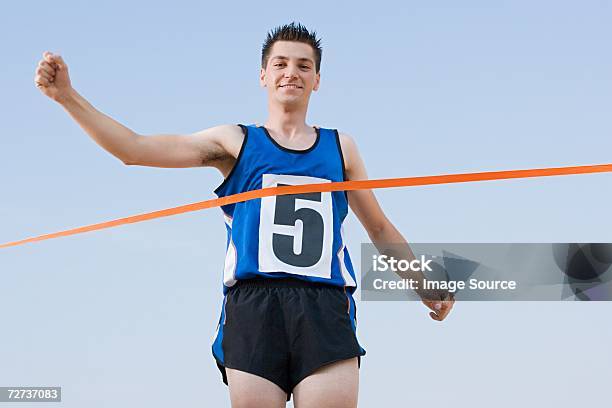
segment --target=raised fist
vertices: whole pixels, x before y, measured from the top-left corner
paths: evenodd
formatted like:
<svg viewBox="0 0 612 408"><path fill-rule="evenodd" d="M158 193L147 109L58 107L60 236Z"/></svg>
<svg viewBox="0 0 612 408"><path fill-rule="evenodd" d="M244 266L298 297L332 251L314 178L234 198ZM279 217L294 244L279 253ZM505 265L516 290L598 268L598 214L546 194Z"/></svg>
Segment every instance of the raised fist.
<svg viewBox="0 0 612 408"><path fill-rule="evenodd" d="M42 93L54 100L59 101L69 93L72 89L67 66L60 56L47 51L43 53L43 57L39 62L36 70L34 79L36 86L40 89Z"/></svg>

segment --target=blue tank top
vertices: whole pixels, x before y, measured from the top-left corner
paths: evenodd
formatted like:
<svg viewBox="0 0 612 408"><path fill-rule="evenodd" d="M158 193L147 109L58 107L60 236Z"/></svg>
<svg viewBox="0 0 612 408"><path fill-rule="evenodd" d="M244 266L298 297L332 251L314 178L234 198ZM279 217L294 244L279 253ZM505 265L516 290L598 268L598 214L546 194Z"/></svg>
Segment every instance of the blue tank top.
<svg viewBox="0 0 612 408"><path fill-rule="evenodd" d="M267 197L221 206L227 231L227 240L223 282L225 292L239 280L255 278L282 278L291 277L343 287L352 294L356 287L355 274L343 236L343 224L348 212L347 192L323 192ZM282 146L275 141L264 127L239 125L245 135L241 149L234 167L221 185L214 192L221 197L267 187L345 181L344 162L337 130L316 128L317 137L313 145L305 150L294 150Z"/></svg>

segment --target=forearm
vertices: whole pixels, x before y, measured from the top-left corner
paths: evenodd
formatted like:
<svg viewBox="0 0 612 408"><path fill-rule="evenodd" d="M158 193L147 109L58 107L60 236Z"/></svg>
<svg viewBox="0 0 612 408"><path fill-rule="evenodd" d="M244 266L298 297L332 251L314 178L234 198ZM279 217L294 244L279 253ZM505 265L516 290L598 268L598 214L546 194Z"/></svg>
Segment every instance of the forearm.
<svg viewBox="0 0 612 408"><path fill-rule="evenodd" d="M395 258L397 260L405 260L409 262L416 259L412 250L404 237L395 227L391 222L387 222L381 229L370 235L372 242L376 247L380 254ZM419 290L416 290L417 294L423 298L425 292L419 289L424 287L423 281L425 277L422 272L409 269L405 271L398 270L394 272L403 279L412 279L417 282Z"/></svg>
<svg viewBox="0 0 612 408"><path fill-rule="evenodd" d="M97 110L83 97L74 90L58 101L70 115L91 138L100 146L119 159L126 163L132 162L137 148L136 145L139 135L108 116Z"/></svg>

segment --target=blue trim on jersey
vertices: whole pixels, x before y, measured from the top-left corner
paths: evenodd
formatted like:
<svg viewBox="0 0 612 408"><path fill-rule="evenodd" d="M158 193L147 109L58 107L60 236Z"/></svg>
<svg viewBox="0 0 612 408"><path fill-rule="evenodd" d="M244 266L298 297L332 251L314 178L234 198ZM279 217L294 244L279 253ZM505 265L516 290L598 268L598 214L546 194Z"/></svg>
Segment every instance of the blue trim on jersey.
<svg viewBox="0 0 612 408"><path fill-rule="evenodd" d="M355 334L357 333L357 329L356 324L357 326L356 317L356 303L352 295L353 294L347 293L347 296L349 300L349 315L352 329ZM361 349L361 350L365 355L365 349L359 345Z"/></svg>
<svg viewBox="0 0 612 408"><path fill-rule="evenodd" d="M224 366L224 352L222 346L224 332L225 314L225 310L226 296L224 296L223 304L218 326L217 332L212 348L213 355L220 364Z"/></svg>

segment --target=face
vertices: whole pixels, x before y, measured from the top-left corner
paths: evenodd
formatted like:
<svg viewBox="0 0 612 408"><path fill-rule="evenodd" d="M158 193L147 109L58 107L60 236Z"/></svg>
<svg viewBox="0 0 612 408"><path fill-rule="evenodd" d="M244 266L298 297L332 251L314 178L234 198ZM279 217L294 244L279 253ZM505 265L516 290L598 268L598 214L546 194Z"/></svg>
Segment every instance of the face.
<svg viewBox="0 0 612 408"><path fill-rule="evenodd" d="M268 94L270 98L282 104L287 104L291 105L308 103L311 92L319 89L320 74L316 73L314 49L309 45L301 42L283 41L276 41L271 49L266 67L261 69L260 76L260 85L268 89Z"/></svg>

